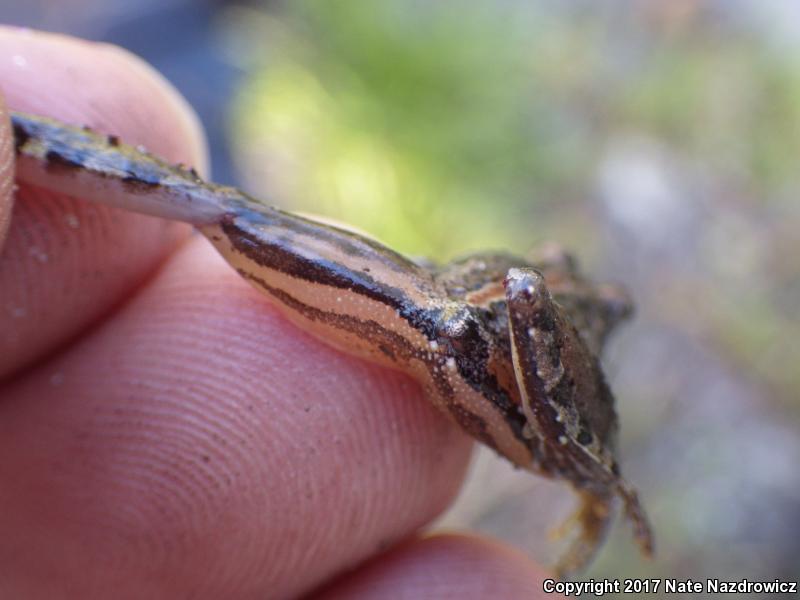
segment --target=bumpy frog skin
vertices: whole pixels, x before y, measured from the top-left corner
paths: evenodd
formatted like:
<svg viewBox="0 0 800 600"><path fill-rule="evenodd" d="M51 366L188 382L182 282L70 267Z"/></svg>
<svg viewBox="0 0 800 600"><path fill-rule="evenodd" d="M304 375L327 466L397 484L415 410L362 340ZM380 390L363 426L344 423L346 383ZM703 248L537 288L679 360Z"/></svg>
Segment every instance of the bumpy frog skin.
<svg viewBox="0 0 800 600"><path fill-rule="evenodd" d="M621 476L615 453L617 422L613 398L597 359L606 336L632 310L624 292L612 286L592 284L580 275L571 257L552 247L534 262L499 253L477 254L440 267L423 266L366 237L264 205L236 189L203 182L193 170L171 165L141 150L124 145L115 136L104 136L42 117L13 113L18 180L65 194L163 218L180 220L196 225L240 275L269 296L291 320L329 344L351 354L409 373L422 384L430 401L474 437L525 470L571 482L582 500L574 520L579 533L557 567L562 576L584 567L593 556L611 523L615 498L621 498L642 552L652 554L652 532L635 491Z"/></svg>

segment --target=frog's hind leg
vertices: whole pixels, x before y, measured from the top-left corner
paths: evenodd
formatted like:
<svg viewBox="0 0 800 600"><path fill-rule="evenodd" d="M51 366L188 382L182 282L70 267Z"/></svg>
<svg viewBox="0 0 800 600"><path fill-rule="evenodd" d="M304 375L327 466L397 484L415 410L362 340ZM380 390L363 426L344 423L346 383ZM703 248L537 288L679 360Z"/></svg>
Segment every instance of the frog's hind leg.
<svg viewBox="0 0 800 600"><path fill-rule="evenodd" d="M553 533L559 537L577 529L576 537L570 543L569 547L559 560L555 567L558 577L562 579L586 567L594 557L607 534L613 519L613 495L583 490L577 490L580 504L574 514Z"/></svg>
<svg viewBox="0 0 800 600"><path fill-rule="evenodd" d="M556 566L557 574L562 578L582 569L591 561L605 538L613 520L615 494L622 499L625 515L633 527L634 537L644 555L649 558L653 555L654 549L653 535L649 521L636 493L625 480L620 480L615 493L603 493L585 490L577 490L580 502L576 511L553 533L559 538L577 528L577 536Z"/></svg>

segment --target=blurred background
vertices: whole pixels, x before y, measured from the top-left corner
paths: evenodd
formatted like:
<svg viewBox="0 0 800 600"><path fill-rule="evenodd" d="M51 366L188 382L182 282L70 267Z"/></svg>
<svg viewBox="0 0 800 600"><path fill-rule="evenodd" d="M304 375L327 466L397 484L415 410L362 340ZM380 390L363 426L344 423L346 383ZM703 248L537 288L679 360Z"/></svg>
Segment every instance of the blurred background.
<svg viewBox="0 0 800 600"><path fill-rule="evenodd" d="M638 557L626 524L620 524L585 577L654 577L770 580L800 577L800 100L800 5L790 0L563 1L467 0L458 3L387 0L260 2L165 0L33 0L0 7L0 21L121 44L153 64L180 89L199 113L209 135L214 177L287 207L324 214L358 226L405 253L444 260L477 249L508 249L522 254L547 239L570 248L593 278L623 282L638 305L637 317L614 338L604 358L623 422L620 452L624 473L640 490L656 529L658 554L650 563ZM567 488L518 473L488 453L480 452L463 495L438 526L472 528L504 538L547 564L557 552L547 532L572 510Z"/></svg>

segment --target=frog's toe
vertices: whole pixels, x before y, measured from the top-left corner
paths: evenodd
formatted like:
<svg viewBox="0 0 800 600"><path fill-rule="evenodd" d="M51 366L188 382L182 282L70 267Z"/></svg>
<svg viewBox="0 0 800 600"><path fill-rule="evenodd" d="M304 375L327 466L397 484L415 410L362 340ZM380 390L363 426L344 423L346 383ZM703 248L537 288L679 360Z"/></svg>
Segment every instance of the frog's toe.
<svg viewBox="0 0 800 600"><path fill-rule="evenodd" d="M646 514L640 502L637 494L627 483L623 481L620 486L619 492L624 504L625 513L628 519L632 523L634 537L644 555L649 558L654 554L654 538L650 524Z"/></svg>
<svg viewBox="0 0 800 600"><path fill-rule="evenodd" d="M586 567L593 558L605 538L611 524L613 515L612 510L613 497L606 494L599 494L586 491L579 491L580 505L576 511L559 530L560 535L566 529L577 529L577 537L571 542L567 551L559 560L555 567L558 578L563 579Z"/></svg>

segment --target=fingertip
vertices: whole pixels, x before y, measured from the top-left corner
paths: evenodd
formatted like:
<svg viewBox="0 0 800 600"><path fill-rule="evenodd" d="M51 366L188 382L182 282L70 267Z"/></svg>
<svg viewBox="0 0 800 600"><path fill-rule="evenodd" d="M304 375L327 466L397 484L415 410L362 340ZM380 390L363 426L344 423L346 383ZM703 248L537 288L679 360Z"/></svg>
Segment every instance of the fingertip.
<svg viewBox="0 0 800 600"><path fill-rule="evenodd" d="M76 538L83 540L81 568L57 571L59 576L82 586L85 565L110 560L102 573L103 586L122 578L143 589L154 582L153 573L168 571L181 589L227 589L226 597L255 597L255 590L268 590L274 596L294 598L424 527L450 503L458 490L469 459L471 441L421 397L421 390L406 377L339 353L290 324L264 296L248 285L197 236L172 256L140 294L71 349L18 378L5 392L0 421L0 473L20 473L14 489L0 496L0 529L25 538L8 569L24 572L32 557L59 566ZM47 497L47 511L35 504Z"/></svg>
<svg viewBox="0 0 800 600"><path fill-rule="evenodd" d="M161 74L139 57L120 47L104 43L92 42L64 35L0 25L0 82L10 109L51 116L72 124L85 125L120 137L132 144L142 144L166 159L191 165L201 172L208 171L206 142L199 120L189 104Z"/></svg>

